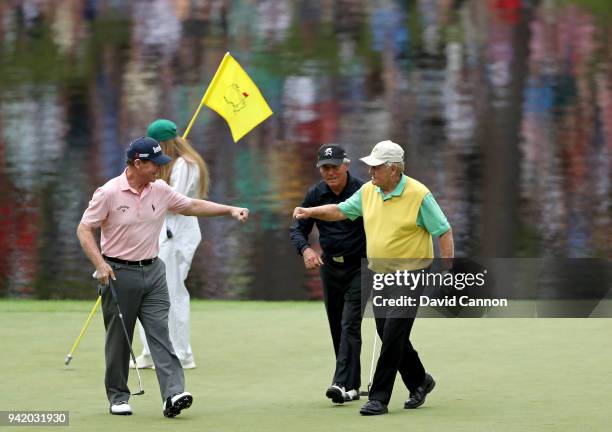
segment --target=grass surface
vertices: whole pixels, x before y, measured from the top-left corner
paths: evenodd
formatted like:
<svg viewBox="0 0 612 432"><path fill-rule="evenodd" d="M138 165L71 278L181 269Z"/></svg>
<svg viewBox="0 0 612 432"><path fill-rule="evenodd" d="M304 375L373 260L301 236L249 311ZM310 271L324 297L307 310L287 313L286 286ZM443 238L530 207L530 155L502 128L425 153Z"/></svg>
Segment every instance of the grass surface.
<svg viewBox="0 0 612 432"><path fill-rule="evenodd" d="M423 407L410 411L402 409L407 392L398 377L388 416L362 417L357 412L364 400L334 407L323 395L333 373L333 352L322 303L196 301L192 302L192 344L199 368L185 371L187 387L194 395L194 406L173 420L162 418L161 399L154 371L142 371L145 395L130 399L135 414L129 417L109 416L103 381L104 365L103 354L104 334L101 313L97 313L68 367L62 363L94 302L73 301L0 301L0 323L2 338L0 410L69 410L71 430L115 430L291 431L516 431L609 430L609 403L612 392L612 319L417 319L412 338L429 372L437 379L437 386ZM374 324L369 318L363 324L362 381L367 386ZM132 389L136 388L135 373L130 378Z"/></svg>

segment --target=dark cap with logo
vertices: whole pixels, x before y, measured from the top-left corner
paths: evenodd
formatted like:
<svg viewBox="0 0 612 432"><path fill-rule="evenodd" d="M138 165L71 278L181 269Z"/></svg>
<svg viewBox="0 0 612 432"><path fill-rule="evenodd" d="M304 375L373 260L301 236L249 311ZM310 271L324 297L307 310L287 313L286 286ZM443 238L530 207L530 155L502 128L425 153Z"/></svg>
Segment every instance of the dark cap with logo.
<svg viewBox="0 0 612 432"><path fill-rule="evenodd" d="M324 165L332 165L337 166L341 165L346 157L346 153L344 149L338 145L334 144L324 144L319 148L318 152L318 156L317 167L320 167Z"/></svg>
<svg viewBox="0 0 612 432"><path fill-rule="evenodd" d="M163 153L161 146L155 139L148 137L139 137L130 143L130 145L127 151L127 159L132 160L139 159L145 161L151 161L158 165L164 165L170 162L172 159Z"/></svg>

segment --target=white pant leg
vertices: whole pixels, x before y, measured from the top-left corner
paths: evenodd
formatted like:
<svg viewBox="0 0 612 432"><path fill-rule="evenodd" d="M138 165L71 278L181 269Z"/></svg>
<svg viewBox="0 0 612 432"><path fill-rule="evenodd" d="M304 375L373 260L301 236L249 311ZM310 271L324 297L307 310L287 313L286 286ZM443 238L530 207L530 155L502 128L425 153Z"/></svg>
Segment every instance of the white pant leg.
<svg viewBox="0 0 612 432"><path fill-rule="evenodd" d="M166 275L171 306L169 313L169 327L170 337L176 354L182 362L188 362L193 361L193 355L190 343L190 295L184 283L189 269L189 264L186 263L181 253L174 248L172 244L171 245L160 248L160 257L166 264Z"/></svg>
<svg viewBox="0 0 612 432"><path fill-rule="evenodd" d="M138 319L137 324L137 325L139 336L143 346L143 349L141 355L144 356L151 356L150 351L146 337L146 335L143 327L139 320Z"/></svg>

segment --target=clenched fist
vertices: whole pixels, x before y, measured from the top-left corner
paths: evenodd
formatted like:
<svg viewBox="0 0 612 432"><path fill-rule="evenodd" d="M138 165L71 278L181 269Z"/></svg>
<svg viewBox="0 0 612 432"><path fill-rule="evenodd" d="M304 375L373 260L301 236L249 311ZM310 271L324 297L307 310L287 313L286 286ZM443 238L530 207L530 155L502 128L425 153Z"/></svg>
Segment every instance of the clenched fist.
<svg viewBox="0 0 612 432"><path fill-rule="evenodd" d="M234 207L231 212L231 216L239 221L243 223L247 221L248 220L249 210L245 208Z"/></svg>
<svg viewBox="0 0 612 432"><path fill-rule="evenodd" d="M308 208L298 207L294 208L293 217L295 219L306 219L310 217L310 213Z"/></svg>

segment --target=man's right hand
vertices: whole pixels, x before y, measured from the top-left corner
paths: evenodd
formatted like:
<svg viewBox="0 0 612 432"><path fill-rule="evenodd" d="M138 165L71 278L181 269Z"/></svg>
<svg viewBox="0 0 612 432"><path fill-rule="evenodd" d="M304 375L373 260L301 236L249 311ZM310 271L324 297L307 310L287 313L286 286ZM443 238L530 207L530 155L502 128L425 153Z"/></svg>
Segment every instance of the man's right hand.
<svg viewBox="0 0 612 432"><path fill-rule="evenodd" d="M311 270L318 268L324 264L319 253L311 248L306 248L303 252L303 258L306 269Z"/></svg>
<svg viewBox="0 0 612 432"><path fill-rule="evenodd" d="M310 217L310 213L308 208L298 207L294 208L293 217L295 219L306 219Z"/></svg>
<svg viewBox="0 0 612 432"><path fill-rule="evenodd" d="M114 273L111 266L105 261L101 261L103 262L97 266L94 275L95 278L98 279L99 283L106 286L109 282L109 277L116 281Z"/></svg>

